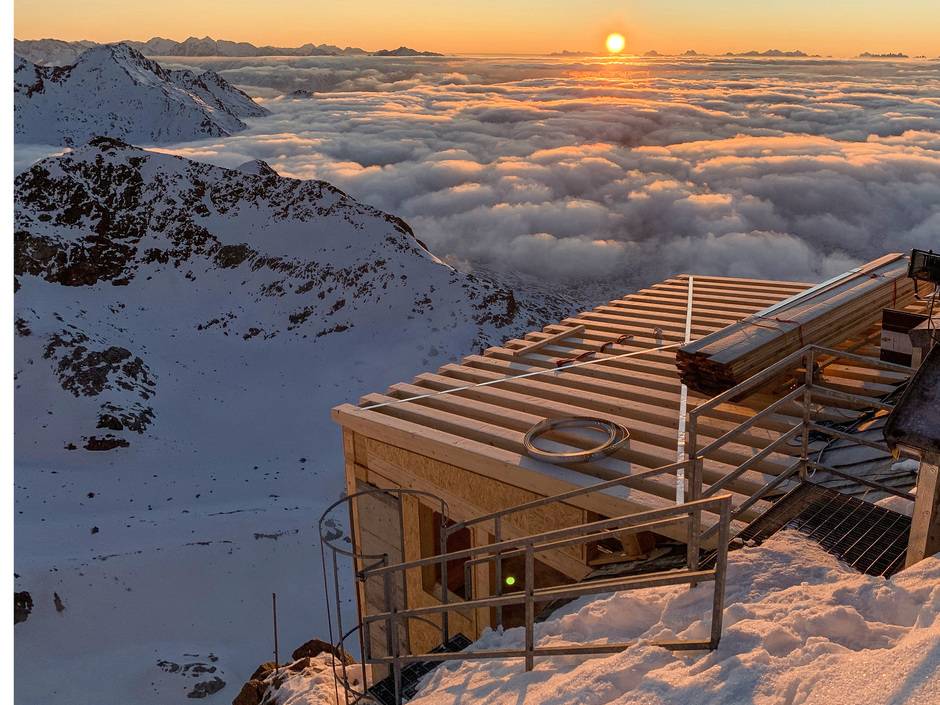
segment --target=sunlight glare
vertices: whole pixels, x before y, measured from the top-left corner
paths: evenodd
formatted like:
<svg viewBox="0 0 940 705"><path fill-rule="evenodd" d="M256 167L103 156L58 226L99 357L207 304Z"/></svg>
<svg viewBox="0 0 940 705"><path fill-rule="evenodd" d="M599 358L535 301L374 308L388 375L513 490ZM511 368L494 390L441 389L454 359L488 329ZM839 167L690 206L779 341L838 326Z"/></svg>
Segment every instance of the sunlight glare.
<svg viewBox="0 0 940 705"><path fill-rule="evenodd" d="M622 52L625 47L625 39L623 35L618 33L612 33L606 37L606 47L609 53L616 54Z"/></svg>

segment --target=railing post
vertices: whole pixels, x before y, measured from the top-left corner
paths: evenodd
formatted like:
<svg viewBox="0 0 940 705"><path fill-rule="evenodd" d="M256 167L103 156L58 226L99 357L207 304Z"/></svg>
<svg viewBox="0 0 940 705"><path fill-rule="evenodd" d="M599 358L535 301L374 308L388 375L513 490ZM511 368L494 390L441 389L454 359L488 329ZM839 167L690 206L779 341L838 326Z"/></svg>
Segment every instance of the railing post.
<svg viewBox="0 0 940 705"><path fill-rule="evenodd" d="M811 346L806 352L804 356L804 363L805 367L804 378L803 408L802 425L803 425L802 434L800 477L801 481L806 480L808 467L810 414L812 395L812 388L814 372L814 352Z"/></svg>
<svg viewBox="0 0 940 705"><path fill-rule="evenodd" d="M392 665L395 700L396 705L402 705L403 702L401 684L401 674L402 668L400 659L398 633L399 626L397 616L397 609L393 606L390 612L390 616L388 623L390 631L394 631L395 635L393 651L391 655L393 659Z"/></svg>
<svg viewBox="0 0 940 705"><path fill-rule="evenodd" d="M729 538L731 500L728 496L720 505L719 531L715 569L714 594L711 627L710 644L712 649L717 648L721 637L723 616Z"/></svg>
<svg viewBox="0 0 940 705"><path fill-rule="evenodd" d="M690 571L698 570L701 535L701 509L697 509L690 513L688 538L687 543L687 564ZM702 469L703 459L693 457L690 462L690 501L701 499L702 487ZM692 582L691 587L694 587L696 583Z"/></svg>
<svg viewBox="0 0 940 705"><path fill-rule="evenodd" d="M385 607L387 612L391 612L394 608L394 602L392 598L392 575L390 571L383 574L383 587ZM386 652L388 656L392 656L396 652L397 636L393 632L393 626L390 618L386 622ZM388 566L387 555L383 562L384 565Z"/></svg>
<svg viewBox="0 0 940 705"><path fill-rule="evenodd" d="M494 572L495 588L495 592L497 596L502 596L503 591L502 562L501 556L498 551L495 557L495 568ZM500 543L502 539L501 522L501 515L494 517L494 539L496 544ZM495 619L497 628L501 633L503 628L502 610L502 606L500 605L495 608Z"/></svg>
<svg viewBox="0 0 940 705"><path fill-rule="evenodd" d="M440 534L440 553L441 557L440 566L441 588L441 601L444 605L448 604L449 596L448 562L446 557L449 535L448 528L445 524L446 518L442 516ZM442 644L446 644L449 640L449 611L443 610L441 618Z"/></svg>
<svg viewBox="0 0 940 705"><path fill-rule="evenodd" d="M533 671L534 663L534 579L534 554L532 544L527 544L525 551L525 671Z"/></svg>

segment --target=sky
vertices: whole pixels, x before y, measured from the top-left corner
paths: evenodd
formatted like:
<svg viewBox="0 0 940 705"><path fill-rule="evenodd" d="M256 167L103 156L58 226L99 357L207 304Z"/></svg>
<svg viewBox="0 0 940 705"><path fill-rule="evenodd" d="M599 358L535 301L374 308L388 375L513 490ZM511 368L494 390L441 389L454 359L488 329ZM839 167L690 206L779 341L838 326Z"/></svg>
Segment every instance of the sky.
<svg viewBox="0 0 940 705"><path fill-rule="evenodd" d="M313 3L308 0L163 0L158 3L135 0L15 0L14 35L22 40L46 37L111 41L159 36L181 40L191 35L292 47L308 42L356 46L371 50L402 45L447 53L537 53L559 51L602 51L607 34L618 31L627 37L627 51L681 52L690 49L712 53L774 48L849 57L864 51L940 55L940 5L934 0L791 0L770 3L747 0L584 0L574 3L569 0L398 0L358 0L354 2Z"/></svg>

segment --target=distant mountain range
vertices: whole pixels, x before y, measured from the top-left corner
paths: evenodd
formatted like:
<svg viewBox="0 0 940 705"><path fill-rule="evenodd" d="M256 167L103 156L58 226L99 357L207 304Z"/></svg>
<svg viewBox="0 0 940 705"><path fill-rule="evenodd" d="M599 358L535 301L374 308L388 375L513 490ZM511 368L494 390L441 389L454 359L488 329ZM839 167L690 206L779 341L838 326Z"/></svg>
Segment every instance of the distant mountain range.
<svg viewBox="0 0 940 705"><path fill-rule="evenodd" d="M821 55L815 54L808 54L799 50L787 51L776 49L771 49L763 51L754 50L743 52L726 52L723 54L715 54L715 56L738 57L757 57L780 58L803 58L818 57ZM702 54L693 49L690 49L679 55L688 57L703 56L709 56L709 54ZM644 56L649 57L669 56L661 53L655 50L645 52Z"/></svg>
<svg viewBox="0 0 940 705"><path fill-rule="evenodd" d="M14 67L15 138L17 142L72 145L85 142L93 136L102 134L147 143L165 143L207 137L230 135L245 128L242 118L264 116L267 110L211 70L199 74L186 70L167 70L126 44L96 46L85 50L73 65L59 67L38 65L22 57L16 57Z"/></svg>
<svg viewBox="0 0 940 705"><path fill-rule="evenodd" d="M144 42L128 40L121 42L148 56L179 56L196 57L213 56L236 57L276 56L442 56L434 52L420 51L402 46L396 49L385 49L374 52L368 52L360 48L352 47L341 48L333 45L308 43L298 47L256 46L250 43L225 40L217 40L207 36L202 38L190 37L181 42L156 36ZM15 53L37 64L59 66L73 64L86 49L102 46L98 43L86 40L72 41L53 39L17 40L13 41Z"/></svg>
<svg viewBox="0 0 940 705"><path fill-rule="evenodd" d="M901 53L877 53L866 52L859 54L858 58L892 59L905 59L910 58L907 54Z"/></svg>

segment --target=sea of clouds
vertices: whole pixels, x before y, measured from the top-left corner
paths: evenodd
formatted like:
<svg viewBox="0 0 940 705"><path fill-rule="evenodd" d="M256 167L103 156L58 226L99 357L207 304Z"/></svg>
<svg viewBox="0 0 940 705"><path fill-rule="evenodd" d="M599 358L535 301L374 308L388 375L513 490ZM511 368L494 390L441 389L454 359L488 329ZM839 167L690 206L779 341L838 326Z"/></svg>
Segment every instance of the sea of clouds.
<svg viewBox="0 0 940 705"><path fill-rule="evenodd" d="M915 246L940 248L940 60L880 61L683 58L605 60L508 57L426 58L209 59L200 62L260 99L273 112L234 137L173 146L176 153L229 166L260 157L284 175L328 180L361 200L404 217L435 253L465 268L503 270L568 287L591 285L609 293L683 271L815 281L887 251L903 251Z"/></svg>

